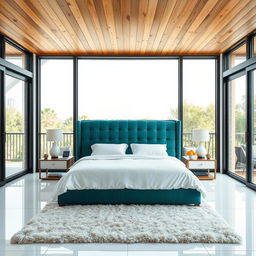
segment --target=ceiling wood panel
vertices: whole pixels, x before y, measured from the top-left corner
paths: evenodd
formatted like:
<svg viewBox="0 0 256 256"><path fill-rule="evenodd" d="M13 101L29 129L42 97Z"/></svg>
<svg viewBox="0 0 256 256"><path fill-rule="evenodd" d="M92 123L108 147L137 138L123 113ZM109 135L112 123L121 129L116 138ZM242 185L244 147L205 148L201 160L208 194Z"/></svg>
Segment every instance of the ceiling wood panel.
<svg viewBox="0 0 256 256"><path fill-rule="evenodd" d="M192 44L193 42L194 47L200 49L201 46L201 48L208 43L210 39L218 37L218 33L223 29L225 29L227 24L233 20L228 19L231 17L236 17L236 15L238 15L239 10L240 10L250 1L248 0L242 0L244 1L239 0L235 0L235 1L230 2L225 6L220 6L218 13L215 17L213 15L213 19L208 22L208 26L204 28L204 32L202 36L197 40L193 39ZM230 16L227 16L226 13L230 12ZM209 26L212 22L215 26ZM188 49L190 45L188 45L186 49Z"/></svg>
<svg viewBox="0 0 256 256"><path fill-rule="evenodd" d="M251 32L252 31L252 27L256 28L255 18L256 10L255 11L256 5L256 0L255 2L251 2L249 3L241 10L240 11L244 17L242 19L243 19L241 23L241 18L241 17L237 15L234 19L228 23L227 24L224 29L220 30L219 30L218 34L213 38L217 38L217 44L216 41L212 38L208 39L203 46L203 50L207 49L208 47L212 48L215 47L216 49L219 48L225 47L226 44L233 44L237 42L237 41L242 38L239 36L239 32L242 31L247 31L247 33ZM254 22L254 26L253 24L249 25L247 23L250 18Z"/></svg>
<svg viewBox="0 0 256 256"><path fill-rule="evenodd" d="M41 55L68 55L72 54L77 55L177 55L218 54L224 51L249 33L256 29L256 0L123 0L0 0L0 33L4 34L34 53Z"/></svg>

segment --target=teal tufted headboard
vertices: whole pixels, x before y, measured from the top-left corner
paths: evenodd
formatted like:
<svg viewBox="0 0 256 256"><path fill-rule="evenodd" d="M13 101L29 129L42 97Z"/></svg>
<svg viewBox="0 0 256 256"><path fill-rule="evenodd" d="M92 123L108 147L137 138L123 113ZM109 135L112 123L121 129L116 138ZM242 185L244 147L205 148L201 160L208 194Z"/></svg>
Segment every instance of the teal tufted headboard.
<svg viewBox="0 0 256 256"><path fill-rule="evenodd" d="M181 126L180 121L168 120L170 121L154 120L109 120L111 121L103 120L83 120L81 121L77 121L76 148L76 160L84 156L87 156L91 154L91 145L97 143L127 143L129 146L127 150L127 154L131 154L130 144L133 143L156 144L167 144L167 152L169 156L173 156L179 159L181 158Z"/></svg>

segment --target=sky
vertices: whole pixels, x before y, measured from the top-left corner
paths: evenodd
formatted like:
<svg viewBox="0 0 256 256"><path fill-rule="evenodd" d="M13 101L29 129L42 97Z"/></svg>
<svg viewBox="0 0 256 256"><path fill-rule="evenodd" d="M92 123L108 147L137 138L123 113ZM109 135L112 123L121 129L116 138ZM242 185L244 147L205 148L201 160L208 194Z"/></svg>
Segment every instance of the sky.
<svg viewBox="0 0 256 256"><path fill-rule="evenodd" d="M142 118L159 119L166 119L170 117L171 109L176 109L178 102L178 60L79 60L79 82L79 115L87 115L92 119L138 119ZM54 108L61 120L73 115L72 114L72 86L73 80L72 75L72 60L42 60L42 69L41 73L42 81L42 109L46 107ZM184 98L190 102L200 106L207 106L215 101L215 64L214 60L184 60Z"/></svg>
<svg viewBox="0 0 256 256"><path fill-rule="evenodd" d="M141 119L145 118L152 119L167 119L172 118L171 111L177 109L178 99L178 60L79 60L78 81L79 87L78 96L79 116L86 115L91 119ZM41 104L43 110L46 107L54 109L61 120L71 117L73 113L73 64L72 60L42 60L42 72L41 91L42 99ZM190 60L188 59L183 61L184 64L183 69L184 74L183 81L184 85L183 94L184 100L193 104L204 107L215 102L215 60ZM23 95L21 86L22 82L18 82L7 94L6 99L8 106L16 107L20 112L24 110L22 97ZM237 105L243 103L245 92L245 77L241 77L232 82L235 86L235 101ZM14 78L6 76L6 84L12 82Z"/></svg>

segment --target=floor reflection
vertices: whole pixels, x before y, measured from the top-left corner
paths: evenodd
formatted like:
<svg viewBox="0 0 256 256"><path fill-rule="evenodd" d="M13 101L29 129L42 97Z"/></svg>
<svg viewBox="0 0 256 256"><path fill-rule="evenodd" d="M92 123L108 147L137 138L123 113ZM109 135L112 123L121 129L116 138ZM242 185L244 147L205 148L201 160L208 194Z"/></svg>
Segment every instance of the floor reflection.
<svg viewBox="0 0 256 256"><path fill-rule="evenodd" d="M234 228L236 232L242 236L242 244L238 245L222 244L136 244L132 245L122 244L45 244L19 245L11 245L9 241L12 235L23 227L34 215L40 211L51 198L56 181L39 181L37 174L28 174L0 188L0 255L80 255L173 255L256 255L256 224L255 220L256 208L256 192L247 188L242 184L227 176L219 174L216 181L202 181L208 191L207 202Z"/></svg>

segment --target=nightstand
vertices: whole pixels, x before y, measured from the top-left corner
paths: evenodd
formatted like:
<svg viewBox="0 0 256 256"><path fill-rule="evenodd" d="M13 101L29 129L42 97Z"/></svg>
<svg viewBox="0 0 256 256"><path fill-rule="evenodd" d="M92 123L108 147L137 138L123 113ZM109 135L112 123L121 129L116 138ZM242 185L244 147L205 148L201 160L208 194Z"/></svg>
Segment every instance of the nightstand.
<svg viewBox="0 0 256 256"><path fill-rule="evenodd" d="M199 179L204 180L211 180L216 179L216 160L214 159L202 159L190 160L189 157L183 155L182 160L185 163L186 167L192 171L195 170L207 170L207 175L203 176L197 176ZM210 172L210 170L214 170L213 176Z"/></svg>
<svg viewBox="0 0 256 256"><path fill-rule="evenodd" d="M74 158L75 157L71 156L67 158L41 159L39 161L39 178L43 180L58 180L62 177L58 175L52 176L48 176L49 174L49 170L54 170L54 172L58 172L63 171L67 172L74 162ZM46 175L43 179L42 176L42 170L45 170Z"/></svg>

